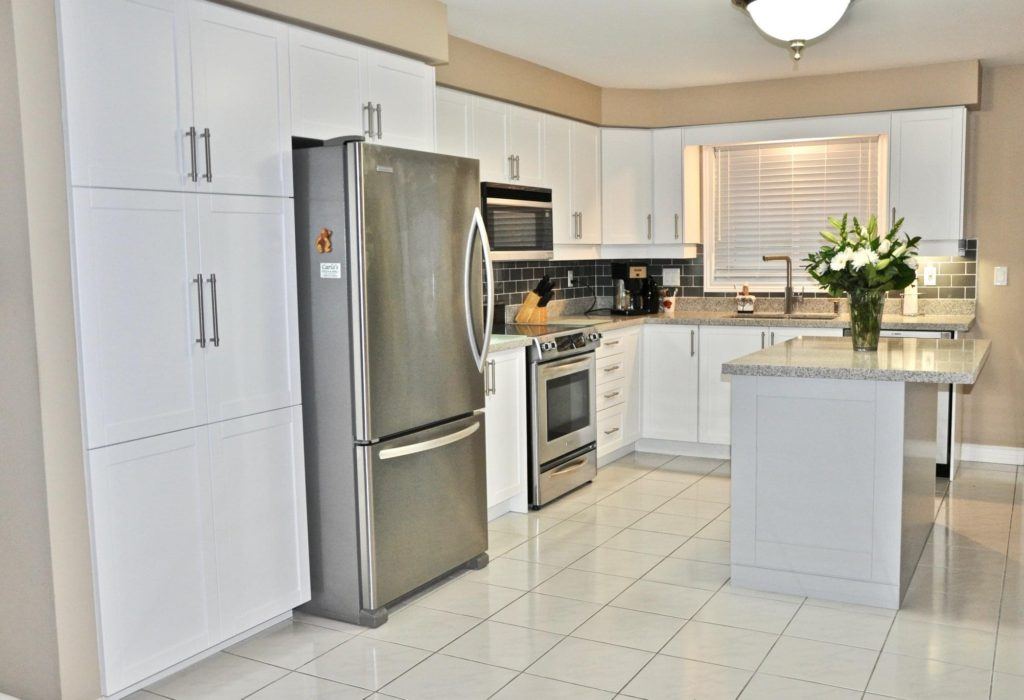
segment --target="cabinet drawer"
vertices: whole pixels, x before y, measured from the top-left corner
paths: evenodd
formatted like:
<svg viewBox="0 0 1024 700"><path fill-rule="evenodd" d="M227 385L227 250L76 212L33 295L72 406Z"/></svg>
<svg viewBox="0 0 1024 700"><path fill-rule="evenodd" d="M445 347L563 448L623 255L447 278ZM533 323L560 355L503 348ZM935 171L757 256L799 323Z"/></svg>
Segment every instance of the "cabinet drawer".
<svg viewBox="0 0 1024 700"><path fill-rule="evenodd" d="M597 417L597 442L598 450L603 452L618 446L621 442L623 437L623 412L621 408L617 407L598 412Z"/></svg>
<svg viewBox="0 0 1024 700"><path fill-rule="evenodd" d="M597 378L596 382L598 387L602 387L610 382L621 379L625 376L626 357L625 354L617 354L597 359Z"/></svg>
<svg viewBox="0 0 1024 700"><path fill-rule="evenodd" d="M606 335L602 340L600 345L596 350L596 355L598 360L617 354L622 353L626 350L627 342L627 337L624 333L617 335Z"/></svg>
<svg viewBox="0 0 1024 700"><path fill-rule="evenodd" d="M597 410L600 411L622 404L625 400L625 379L619 379L603 383L598 390L596 400Z"/></svg>

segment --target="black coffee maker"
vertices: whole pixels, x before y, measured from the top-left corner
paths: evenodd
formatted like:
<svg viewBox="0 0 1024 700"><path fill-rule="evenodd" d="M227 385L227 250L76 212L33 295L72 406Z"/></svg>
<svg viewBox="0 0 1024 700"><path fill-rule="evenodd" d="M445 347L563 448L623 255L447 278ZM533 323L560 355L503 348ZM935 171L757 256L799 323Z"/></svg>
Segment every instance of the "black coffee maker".
<svg viewBox="0 0 1024 700"><path fill-rule="evenodd" d="M659 286L654 279L648 276L648 267L643 264L621 263L611 263L611 273L613 284L613 296L612 313L616 315L637 315L658 313L660 304L659 291Z"/></svg>

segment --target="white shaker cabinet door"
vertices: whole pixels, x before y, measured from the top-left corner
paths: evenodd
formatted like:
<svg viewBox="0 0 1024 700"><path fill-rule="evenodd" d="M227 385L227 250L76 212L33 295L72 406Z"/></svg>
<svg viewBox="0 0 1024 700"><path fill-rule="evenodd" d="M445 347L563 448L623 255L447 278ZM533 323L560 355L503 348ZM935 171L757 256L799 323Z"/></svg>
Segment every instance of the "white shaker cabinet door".
<svg viewBox="0 0 1024 700"><path fill-rule="evenodd" d="M547 114L544 118L544 169L545 186L552 190L553 236L555 245L575 244L580 243L577 212L572 197L572 159L571 122Z"/></svg>
<svg viewBox="0 0 1024 700"><path fill-rule="evenodd" d="M698 387L699 383L698 342L698 326L651 325L644 327L643 358L643 422L642 435L647 438L693 442L698 440Z"/></svg>
<svg viewBox="0 0 1024 700"><path fill-rule="evenodd" d="M652 140L650 130L642 129L614 129L602 129L602 220L604 244L649 244L653 242L652 180Z"/></svg>
<svg viewBox="0 0 1024 700"><path fill-rule="evenodd" d="M653 204L653 242L660 245L683 244L683 137L681 128L652 130Z"/></svg>
<svg viewBox="0 0 1024 700"><path fill-rule="evenodd" d="M289 31L289 57L291 81L290 89L292 133L297 136L323 140L344 136L367 135L367 116L365 103L361 98L362 67L361 62L362 47L336 37L292 27Z"/></svg>
<svg viewBox="0 0 1024 700"><path fill-rule="evenodd" d="M209 192L279 196L290 196L292 192L291 161L291 137L287 27L279 22L211 3L194 0L189 6L191 27L192 77L195 100L195 123L198 131L199 190Z"/></svg>
<svg viewBox="0 0 1024 700"><path fill-rule="evenodd" d="M437 152L460 157L473 157L472 130L472 96L464 92L438 87L436 91L436 129L437 133L436 144Z"/></svg>
<svg viewBox="0 0 1024 700"><path fill-rule="evenodd" d="M189 69L189 31L187 6L178 0L60 0L64 77L72 185L174 190L193 189L190 141L187 132L192 124L192 99Z"/></svg>
<svg viewBox="0 0 1024 700"><path fill-rule="evenodd" d="M485 371L491 374L487 384L494 391L485 397L486 424L487 490L487 504L489 508L516 496L521 496L521 503L513 505L513 510L525 510L526 481L527 475L526 372L525 351L520 349L492 354Z"/></svg>
<svg viewBox="0 0 1024 700"><path fill-rule="evenodd" d="M196 428L90 451L88 457L99 635L102 652L103 696L113 694L218 642L219 632L207 428Z"/></svg>
<svg viewBox="0 0 1024 700"><path fill-rule="evenodd" d="M199 196L199 226L207 308L206 378L210 421L218 421L301 404L299 369L293 205L291 199L216 195Z"/></svg>
<svg viewBox="0 0 1024 700"><path fill-rule="evenodd" d="M573 209L579 213L579 223L580 237L577 242L590 245L599 245L602 241L601 141L601 130L597 127L575 121L572 125L572 195Z"/></svg>
<svg viewBox="0 0 1024 700"><path fill-rule="evenodd" d="M515 158L514 171L515 183L536 186L542 184L543 170L543 115L539 112L515 106L509 106L509 142L510 152Z"/></svg>
<svg viewBox="0 0 1024 700"><path fill-rule="evenodd" d="M383 145L418 150L434 151L435 143L435 77L433 68L421 62L386 52L368 48L364 50L365 82L365 99L373 103L374 111L372 138Z"/></svg>
<svg viewBox="0 0 1024 700"><path fill-rule="evenodd" d="M92 448L204 424L207 417L203 351L196 339L201 338L199 292L195 277L201 273L194 194L132 190L73 188L74 253L77 282L81 356L88 446Z"/></svg>
<svg viewBox="0 0 1024 700"><path fill-rule="evenodd" d="M701 326L699 334L699 364L700 368L699 385L699 442L719 444L730 444L731 398L731 384L721 373L722 364L762 349L769 344L769 329L760 327Z"/></svg>
<svg viewBox="0 0 1024 700"><path fill-rule="evenodd" d="M512 176L509 158L508 131L508 106L500 102L478 97L473 99L473 140L476 158L480 160L480 178L482 182L508 182Z"/></svg>
<svg viewBox="0 0 1024 700"><path fill-rule="evenodd" d="M221 637L228 638L308 601L310 597L301 408L295 407L210 425L211 487L214 514L217 576L220 594Z"/></svg>

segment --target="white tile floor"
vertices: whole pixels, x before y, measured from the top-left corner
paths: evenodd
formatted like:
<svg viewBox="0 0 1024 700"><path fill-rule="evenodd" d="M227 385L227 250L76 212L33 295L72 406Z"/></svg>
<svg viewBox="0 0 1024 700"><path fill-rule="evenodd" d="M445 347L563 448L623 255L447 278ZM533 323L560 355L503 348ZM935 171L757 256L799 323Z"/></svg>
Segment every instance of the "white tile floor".
<svg viewBox="0 0 1024 700"><path fill-rule="evenodd" d="M390 621L375 631L302 615L218 654L133 696L137 700L160 697L184 700L355 698L546 700L620 698L954 698L958 700L1024 698L1024 475L1011 469L969 464L950 488L937 488L937 523L900 612L738 589L728 584L728 462L637 453L603 469L593 484L532 515L509 514L491 523L491 564L484 570L460 574L392 611Z"/></svg>

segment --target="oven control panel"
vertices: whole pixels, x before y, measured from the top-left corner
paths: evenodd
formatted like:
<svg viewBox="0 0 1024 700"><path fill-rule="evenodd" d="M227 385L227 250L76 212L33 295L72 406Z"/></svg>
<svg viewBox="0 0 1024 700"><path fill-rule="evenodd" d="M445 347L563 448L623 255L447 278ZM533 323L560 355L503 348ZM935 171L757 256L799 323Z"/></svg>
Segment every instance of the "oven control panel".
<svg viewBox="0 0 1024 700"><path fill-rule="evenodd" d="M536 339L531 352L531 359L535 361L542 361L594 351L600 345L601 333L593 330L584 330L561 333Z"/></svg>

